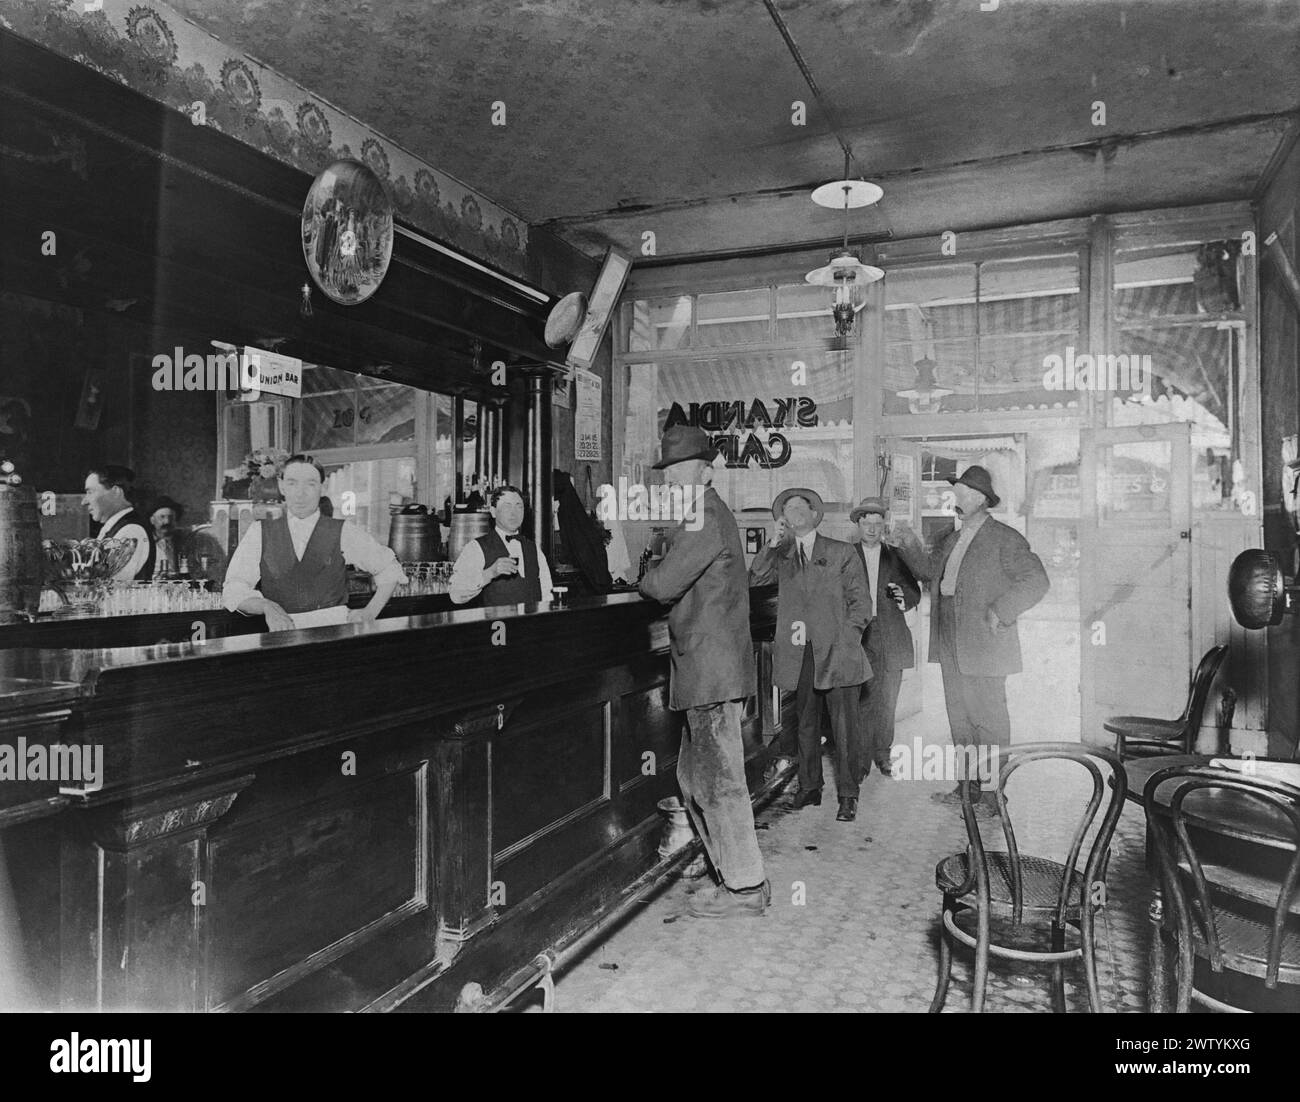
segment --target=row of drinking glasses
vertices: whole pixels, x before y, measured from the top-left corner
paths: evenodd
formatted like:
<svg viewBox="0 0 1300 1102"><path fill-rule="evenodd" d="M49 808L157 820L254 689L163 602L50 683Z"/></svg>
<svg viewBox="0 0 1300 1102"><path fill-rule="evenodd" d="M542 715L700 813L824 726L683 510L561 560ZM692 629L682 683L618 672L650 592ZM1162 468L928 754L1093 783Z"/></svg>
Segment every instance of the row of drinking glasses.
<svg viewBox="0 0 1300 1102"><path fill-rule="evenodd" d="M453 566L452 562L403 562L402 566L407 576L406 596L438 594L448 593Z"/></svg>
<svg viewBox="0 0 1300 1102"><path fill-rule="evenodd" d="M144 583L111 583L100 592L97 615L106 616L207 611L222 608L220 592L209 592L201 583L185 581L155 581Z"/></svg>

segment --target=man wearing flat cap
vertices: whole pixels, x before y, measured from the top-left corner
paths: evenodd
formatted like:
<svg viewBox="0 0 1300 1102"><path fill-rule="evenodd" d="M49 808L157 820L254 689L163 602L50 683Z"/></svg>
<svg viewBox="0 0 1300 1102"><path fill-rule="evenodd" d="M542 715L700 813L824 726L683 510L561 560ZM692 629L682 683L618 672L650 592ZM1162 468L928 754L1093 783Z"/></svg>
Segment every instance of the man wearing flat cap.
<svg viewBox="0 0 1300 1102"><path fill-rule="evenodd" d="M851 545L816 532L825 512L819 494L805 487L782 490L771 507L778 526L772 540L754 557L750 570L751 585L779 584L778 611L773 647L773 682L781 689L796 691L800 793L795 806L820 805L823 780L820 721L822 703L828 706L836 752L835 781L839 802L838 821L854 821L861 780L860 741L857 730L859 687L872 675L861 641L870 616L863 562ZM782 732L782 753L791 750L789 733Z"/></svg>
<svg viewBox="0 0 1300 1102"><path fill-rule="evenodd" d="M989 747L1007 748L1010 744L1010 724L1005 691L1005 677L1023 670L1016 620L1044 598L1051 587L1045 569L1021 533L989 516L988 509L1000 503L987 470L976 464L949 482L953 485L962 528L948 535L927 560L931 596L929 660L940 664L953 743L959 747L978 746L982 762ZM986 817L997 813L991 793L981 795L982 783L994 778L992 776L959 778L956 790L932 798L947 804L960 804L963 783L967 784L977 812ZM908 529L903 533L904 547L924 555L918 537Z"/></svg>
<svg viewBox="0 0 1300 1102"><path fill-rule="evenodd" d="M920 586L899 551L885 542L887 531L887 506L881 497L864 498L850 513L850 520L859 528L857 550L863 561L867 578L867 599L872 615L862 641L873 676L861 688L859 699L859 732L862 740L861 765L864 774L868 774L873 763L883 776L891 775L890 753L895 734L895 714L903 671L915 665L914 641L904 615L919 603Z"/></svg>
<svg viewBox="0 0 1300 1102"><path fill-rule="evenodd" d="M677 424L664 431L657 469L664 471L667 484L682 487L683 519L670 535L662 561L645 573L638 589L645 597L671 605L668 622L671 650L670 709L688 711L676 770L684 802L720 884L692 896L688 912L694 917L721 918L763 915L771 898L757 841L744 763L741 721L745 700L756 692L756 674L749 622L749 595L743 554L735 518L709 482L715 450L703 429Z"/></svg>

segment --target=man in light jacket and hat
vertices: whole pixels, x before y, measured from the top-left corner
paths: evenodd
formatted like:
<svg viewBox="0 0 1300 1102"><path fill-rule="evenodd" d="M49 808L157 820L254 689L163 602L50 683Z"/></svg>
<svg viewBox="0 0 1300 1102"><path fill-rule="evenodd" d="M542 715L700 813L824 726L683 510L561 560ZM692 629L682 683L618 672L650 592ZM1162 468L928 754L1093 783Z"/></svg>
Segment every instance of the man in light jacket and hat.
<svg viewBox="0 0 1300 1102"><path fill-rule="evenodd" d="M988 470L975 464L949 483L953 485L962 528L949 534L927 560L918 536L908 528L900 532L903 546L927 564L931 595L929 661L940 663L953 745L974 748L984 775L959 777L956 790L932 797L940 803L960 804L963 783L968 785L977 812L986 817L996 814L992 793L982 793L982 783L992 781L989 748L1010 746L1010 723L1005 690L1006 677L1023 669L1016 620L1045 597L1051 586L1043 565L1020 532L990 516L988 510L999 503Z"/></svg>
<svg viewBox="0 0 1300 1102"><path fill-rule="evenodd" d="M749 572L752 585L779 584L778 613L773 646L773 683L797 694L800 793L795 806L820 805L823 780L819 715L824 701L829 709L836 752L835 782L839 802L838 821L855 820L862 772L857 728L859 688L872 674L861 640L870 618L863 561L851 545L816 532L825 512L821 497L809 488L790 488L779 493L771 509L777 524L775 535L754 558ZM782 750L789 749L789 733L782 732Z"/></svg>
<svg viewBox="0 0 1300 1102"><path fill-rule="evenodd" d="M756 674L749 622L749 595L743 554L735 518L708 481L715 452L704 429L677 424L664 431L657 468L664 471L667 484L682 487L683 520L673 531L661 562L646 572L638 588L645 597L671 605L668 621L671 650L670 708L688 711L676 770L684 801L720 884L692 896L688 912L695 917L721 918L763 915L770 900L770 886L765 879L745 773L741 721L745 700L756 692Z"/></svg>

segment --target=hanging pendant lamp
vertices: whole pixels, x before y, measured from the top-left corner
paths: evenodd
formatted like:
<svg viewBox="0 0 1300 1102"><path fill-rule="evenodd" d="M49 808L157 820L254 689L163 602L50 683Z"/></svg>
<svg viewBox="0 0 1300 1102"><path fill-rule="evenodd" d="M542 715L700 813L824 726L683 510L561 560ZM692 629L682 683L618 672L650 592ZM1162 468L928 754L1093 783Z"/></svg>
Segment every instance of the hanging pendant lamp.
<svg viewBox="0 0 1300 1102"><path fill-rule="evenodd" d="M844 211L843 243L840 252L831 256L829 263L806 274L805 282L834 288L832 311L838 336L848 336L852 331L854 317L865 302L865 286L884 277L884 270L861 262L860 258L848 245L848 210L875 204L883 197L883 189L869 181L848 179L851 158L845 153L845 179L822 185L814 190L811 197L820 206Z"/></svg>

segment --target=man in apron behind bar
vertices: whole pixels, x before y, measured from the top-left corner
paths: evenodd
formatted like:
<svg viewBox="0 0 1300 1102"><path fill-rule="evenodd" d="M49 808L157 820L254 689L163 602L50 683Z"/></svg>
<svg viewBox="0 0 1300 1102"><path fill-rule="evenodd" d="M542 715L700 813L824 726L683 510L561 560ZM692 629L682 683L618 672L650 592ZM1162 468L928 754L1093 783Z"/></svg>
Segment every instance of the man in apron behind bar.
<svg viewBox="0 0 1300 1102"><path fill-rule="evenodd" d="M356 524L320 515L323 470L312 458L300 454L288 458L278 484L287 509L280 518L252 523L230 560L223 590L223 606L246 615L263 614L271 631L375 620L405 575L392 550L383 546ZM349 611L346 568L350 564L373 575L375 594L364 608Z"/></svg>

